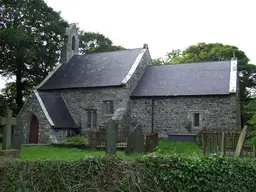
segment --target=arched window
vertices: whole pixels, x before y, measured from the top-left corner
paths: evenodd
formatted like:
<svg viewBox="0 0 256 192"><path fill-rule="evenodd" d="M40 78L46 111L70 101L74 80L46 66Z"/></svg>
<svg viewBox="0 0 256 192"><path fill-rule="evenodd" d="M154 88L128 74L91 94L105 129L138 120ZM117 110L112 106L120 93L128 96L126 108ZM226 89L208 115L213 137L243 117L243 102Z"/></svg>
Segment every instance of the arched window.
<svg viewBox="0 0 256 192"><path fill-rule="evenodd" d="M76 41L76 39L74 35L72 38L72 50L75 51Z"/></svg>

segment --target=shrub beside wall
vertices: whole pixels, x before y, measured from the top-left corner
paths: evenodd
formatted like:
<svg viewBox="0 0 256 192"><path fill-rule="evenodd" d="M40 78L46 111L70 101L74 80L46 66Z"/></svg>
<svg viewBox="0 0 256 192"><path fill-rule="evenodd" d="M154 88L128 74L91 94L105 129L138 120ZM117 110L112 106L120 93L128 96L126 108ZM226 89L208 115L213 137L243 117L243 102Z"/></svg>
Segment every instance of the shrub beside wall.
<svg viewBox="0 0 256 192"><path fill-rule="evenodd" d="M154 156L149 156L135 160L123 160L116 158L99 158L82 160L68 161L24 161L0 159L0 191L15 191L20 188L24 191L56 192L101 191L180 191L223 191L227 192L232 191L255 191L256 187L256 161L251 159L236 159L214 156L203 158L189 158L173 156L169 157Z"/></svg>

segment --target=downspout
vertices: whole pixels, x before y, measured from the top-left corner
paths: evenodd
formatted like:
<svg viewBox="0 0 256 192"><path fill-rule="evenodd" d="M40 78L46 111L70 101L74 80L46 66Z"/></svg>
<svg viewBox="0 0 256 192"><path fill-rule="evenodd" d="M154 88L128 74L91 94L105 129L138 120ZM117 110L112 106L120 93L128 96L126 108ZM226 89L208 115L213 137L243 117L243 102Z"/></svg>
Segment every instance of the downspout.
<svg viewBox="0 0 256 192"><path fill-rule="evenodd" d="M152 106L151 119L151 132L153 135L154 131L154 108L155 100L153 96L152 101Z"/></svg>

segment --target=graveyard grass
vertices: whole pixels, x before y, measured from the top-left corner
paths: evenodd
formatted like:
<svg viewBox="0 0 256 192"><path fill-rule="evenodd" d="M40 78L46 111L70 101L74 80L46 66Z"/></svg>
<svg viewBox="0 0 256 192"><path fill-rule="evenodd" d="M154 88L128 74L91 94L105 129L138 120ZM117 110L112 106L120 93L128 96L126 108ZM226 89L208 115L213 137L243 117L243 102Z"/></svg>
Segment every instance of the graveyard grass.
<svg viewBox="0 0 256 192"><path fill-rule="evenodd" d="M21 160L71 160L82 159L92 157L101 157L105 156L105 152L101 150L85 150L73 148L61 148L50 146L22 146L21 152L20 156ZM154 153L154 155L165 155L176 154L186 156L194 157L198 157L203 156L202 151L196 143L184 142L175 142L164 140L159 140L159 144ZM140 158L146 154L133 154L126 156L124 152L120 151L117 151L117 156L123 159Z"/></svg>

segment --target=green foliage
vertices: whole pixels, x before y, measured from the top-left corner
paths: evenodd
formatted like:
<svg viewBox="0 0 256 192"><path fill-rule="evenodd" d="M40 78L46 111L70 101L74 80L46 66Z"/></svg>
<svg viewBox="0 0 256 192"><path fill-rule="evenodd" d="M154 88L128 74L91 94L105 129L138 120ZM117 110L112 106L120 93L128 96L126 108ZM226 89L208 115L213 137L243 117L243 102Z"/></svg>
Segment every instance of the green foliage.
<svg viewBox="0 0 256 192"><path fill-rule="evenodd" d="M256 100L255 98L251 98L248 103L245 107L246 114L246 118L245 121L246 119L247 124L252 125L256 125Z"/></svg>
<svg viewBox="0 0 256 192"><path fill-rule="evenodd" d="M67 143L77 145L88 144L88 138L87 140L84 136L78 135L74 135L76 136L68 137L62 141L60 142L63 143Z"/></svg>
<svg viewBox="0 0 256 192"><path fill-rule="evenodd" d="M79 35L80 43L79 48L80 50L83 54L88 53L93 53L104 52L121 50L125 50L126 49L121 46L119 46L113 45L112 41L108 38L106 37L102 34L98 33L81 31Z"/></svg>
<svg viewBox="0 0 256 192"><path fill-rule="evenodd" d="M101 158L90 158L85 160L65 161L17 161L5 159L0 159L0 191L15 191L20 188L24 191L37 191L48 192L52 191L59 192L98 191L169 191L175 192L182 191L186 192L203 191L254 191L256 186L255 180L256 160L227 158L216 156L212 156L204 158L190 158L178 156L163 157L150 155L136 160L122 160L118 158L109 157Z"/></svg>
<svg viewBox="0 0 256 192"><path fill-rule="evenodd" d="M62 34L64 34L65 28L68 24L60 17L60 13L56 12L51 8L42 0L2 0L0 6L0 16L1 20L0 25L0 75L10 77L15 76L16 81L15 86L15 102L17 106L16 114L22 106L24 97L23 92L26 91L31 90L32 86L36 85L45 78L49 71L51 71L58 61L62 44Z"/></svg>
<svg viewBox="0 0 256 192"><path fill-rule="evenodd" d="M256 131L251 131L247 133L249 134L248 135L246 140L245 145L249 145L255 148L254 149L255 151L256 143Z"/></svg>

